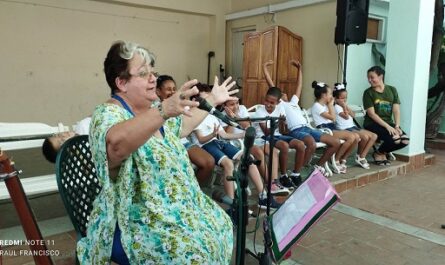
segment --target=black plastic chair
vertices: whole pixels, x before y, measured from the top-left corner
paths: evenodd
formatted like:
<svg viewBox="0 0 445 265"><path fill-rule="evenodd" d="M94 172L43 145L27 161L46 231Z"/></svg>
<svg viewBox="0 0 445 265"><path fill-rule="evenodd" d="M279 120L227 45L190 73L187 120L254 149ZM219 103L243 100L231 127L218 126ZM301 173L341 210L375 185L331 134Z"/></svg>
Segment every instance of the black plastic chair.
<svg viewBox="0 0 445 265"><path fill-rule="evenodd" d="M62 146L58 154L56 162L56 174L59 191L66 209L76 231L78 240L86 236L87 225L94 201L101 189L96 173L96 170L93 162L87 135L81 135L68 139Z"/></svg>

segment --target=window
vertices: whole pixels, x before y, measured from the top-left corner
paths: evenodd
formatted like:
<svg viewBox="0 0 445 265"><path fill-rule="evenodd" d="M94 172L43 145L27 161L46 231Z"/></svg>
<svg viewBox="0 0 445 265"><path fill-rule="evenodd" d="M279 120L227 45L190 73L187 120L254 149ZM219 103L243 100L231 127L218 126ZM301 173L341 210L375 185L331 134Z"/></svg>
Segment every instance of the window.
<svg viewBox="0 0 445 265"><path fill-rule="evenodd" d="M368 42L384 42L384 22L385 22L384 18L372 16L370 15L368 18L367 39Z"/></svg>

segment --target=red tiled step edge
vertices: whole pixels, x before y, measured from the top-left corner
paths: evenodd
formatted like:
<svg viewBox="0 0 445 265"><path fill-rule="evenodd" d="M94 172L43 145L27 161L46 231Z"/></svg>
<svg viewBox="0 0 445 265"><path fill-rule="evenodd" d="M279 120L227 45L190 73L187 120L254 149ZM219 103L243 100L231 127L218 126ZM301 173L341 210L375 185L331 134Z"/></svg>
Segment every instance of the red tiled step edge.
<svg viewBox="0 0 445 265"><path fill-rule="evenodd" d="M357 187L361 187L371 183L383 180L399 175L404 175L414 170L420 169L435 164L435 156L431 154L421 154L421 155L410 157L404 157L398 156L398 161L393 161L393 164L391 166L379 167L375 167L375 166L363 173L363 170L359 170L361 171L353 176L337 177L330 180L339 194L346 191Z"/></svg>

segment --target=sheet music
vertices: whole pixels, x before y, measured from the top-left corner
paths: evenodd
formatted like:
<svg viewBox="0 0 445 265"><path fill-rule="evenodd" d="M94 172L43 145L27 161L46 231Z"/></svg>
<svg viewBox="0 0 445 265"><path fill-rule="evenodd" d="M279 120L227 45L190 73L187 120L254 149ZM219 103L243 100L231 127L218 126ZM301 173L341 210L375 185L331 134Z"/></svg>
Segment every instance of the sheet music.
<svg viewBox="0 0 445 265"><path fill-rule="evenodd" d="M289 232L317 202L313 195L310 189L306 183L305 183L298 188L298 190L273 214L273 228L276 238L277 242L280 242Z"/></svg>

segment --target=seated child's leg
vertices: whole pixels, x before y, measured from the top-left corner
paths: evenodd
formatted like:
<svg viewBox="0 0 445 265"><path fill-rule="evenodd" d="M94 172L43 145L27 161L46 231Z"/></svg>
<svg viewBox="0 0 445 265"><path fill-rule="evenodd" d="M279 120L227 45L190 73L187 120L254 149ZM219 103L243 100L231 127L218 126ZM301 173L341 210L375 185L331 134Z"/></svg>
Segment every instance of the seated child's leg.
<svg viewBox="0 0 445 265"><path fill-rule="evenodd" d="M320 137L320 141L328 145L325 151L318 162L317 161L317 165L321 166L325 164L338 150L341 144L339 139L335 137L328 134L322 134Z"/></svg>
<svg viewBox="0 0 445 265"><path fill-rule="evenodd" d="M285 142L281 140L280 140L275 143L275 147L279 150L279 161L280 171L282 175L285 174L286 174L287 166L287 161L288 157L289 147L288 143Z"/></svg>
<svg viewBox="0 0 445 265"><path fill-rule="evenodd" d="M277 147L275 146L272 159L272 180L276 180L278 178L279 162L279 149L275 148ZM270 160L270 151L269 144L266 143L264 146L258 146L265 154L269 155L269 158ZM269 159L267 161L265 161L266 169L266 175L269 175L268 174ZM268 180L267 176L263 179ZM261 169L260 172L261 174Z"/></svg>
<svg viewBox="0 0 445 265"><path fill-rule="evenodd" d="M316 143L314 139L311 135L307 134L302 140L305 145L304 161L304 165L308 164L312 158L313 155L316 149Z"/></svg>
<svg viewBox="0 0 445 265"><path fill-rule="evenodd" d="M264 187L261 178L260 174L257 167L256 166L252 164L251 166L250 164L248 171L250 179L251 179L255 186L259 194L260 193L262 192Z"/></svg>
<svg viewBox="0 0 445 265"><path fill-rule="evenodd" d="M194 145L187 150L191 162L197 166L197 169L196 176L200 185L204 185L211 176L214 168L215 163L215 159L206 151L202 148L201 148L196 145Z"/></svg>
<svg viewBox="0 0 445 265"><path fill-rule="evenodd" d="M362 159L363 157L363 151L365 148L370 139L368 135L366 133L359 131L355 131L355 133L359 136L360 140L358 143L357 153Z"/></svg>
<svg viewBox="0 0 445 265"><path fill-rule="evenodd" d="M224 188L226 195L232 199L234 198L234 185L232 181L228 181L227 178L229 176L233 176L234 167L233 164L232 160L231 160L226 156L224 156L221 161L220 164L221 167L223 167L224 173L224 178L223 182L224 184Z"/></svg>
<svg viewBox="0 0 445 265"><path fill-rule="evenodd" d="M321 134L321 131L317 130L314 130L306 126L293 130L288 134L295 139L302 141L305 145L304 163L302 164L308 164L312 158L313 153L314 154L316 147L316 142L318 138L318 141ZM312 131L313 133L314 135L312 135ZM314 137L315 134L316 137Z"/></svg>
<svg viewBox="0 0 445 265"><path fill-rule="evenodd" d="M243 151L231 144L227 142L220 142L221 150L224 154L228 156L228 158L232 159L233 160L239 160L241 157L243 153Z"/></svg>
<svg viewBox="0 0 445 265"><path fill-rule="evenodd" d="M294 170L293 168L294 173L295 173L299 174L304 164L305 158L305 146L304 142L296 139L294 139L289 142L289 147L293 149L295 149L295 153Z"/></svg>
<svg viewBox="0 0 445 265"><path fill-rule="evenodd" d="M273 152L272 169L272 180L276 180L278 178L279 162L279 150L276 148L274 148Z"/></svg>
<svg viewBox="0 0 445 265"><path fill-rule="evenodd" d="M361 130L358 132L362 140L359 144L364 146L360 149L360 153L359 154L361 158L365 158L372 147L375 143L377 139L377 135L367 130Z"/></svg>
<svg viewBox="0 0 445 265"><path fill-rule="evenodd" d="M253 157L261 162L261 164L257 166L258 170L259 171L261 176L267 181L267 165L265 161L265 158L263 150L261 147L254 145L251 149L250 151Z"/></svg>
<svg viewBox="0 0 445 265"><path fill-rule="evenodd" d="M339 139L341 139L345 141L339 148L336 154L336 160L339 161L346 160L347 158L355 147L356 147L358 142L356 136L355 138L355 134L349 131L345 130L334 130L333 132L333 136Z"/></svg>

